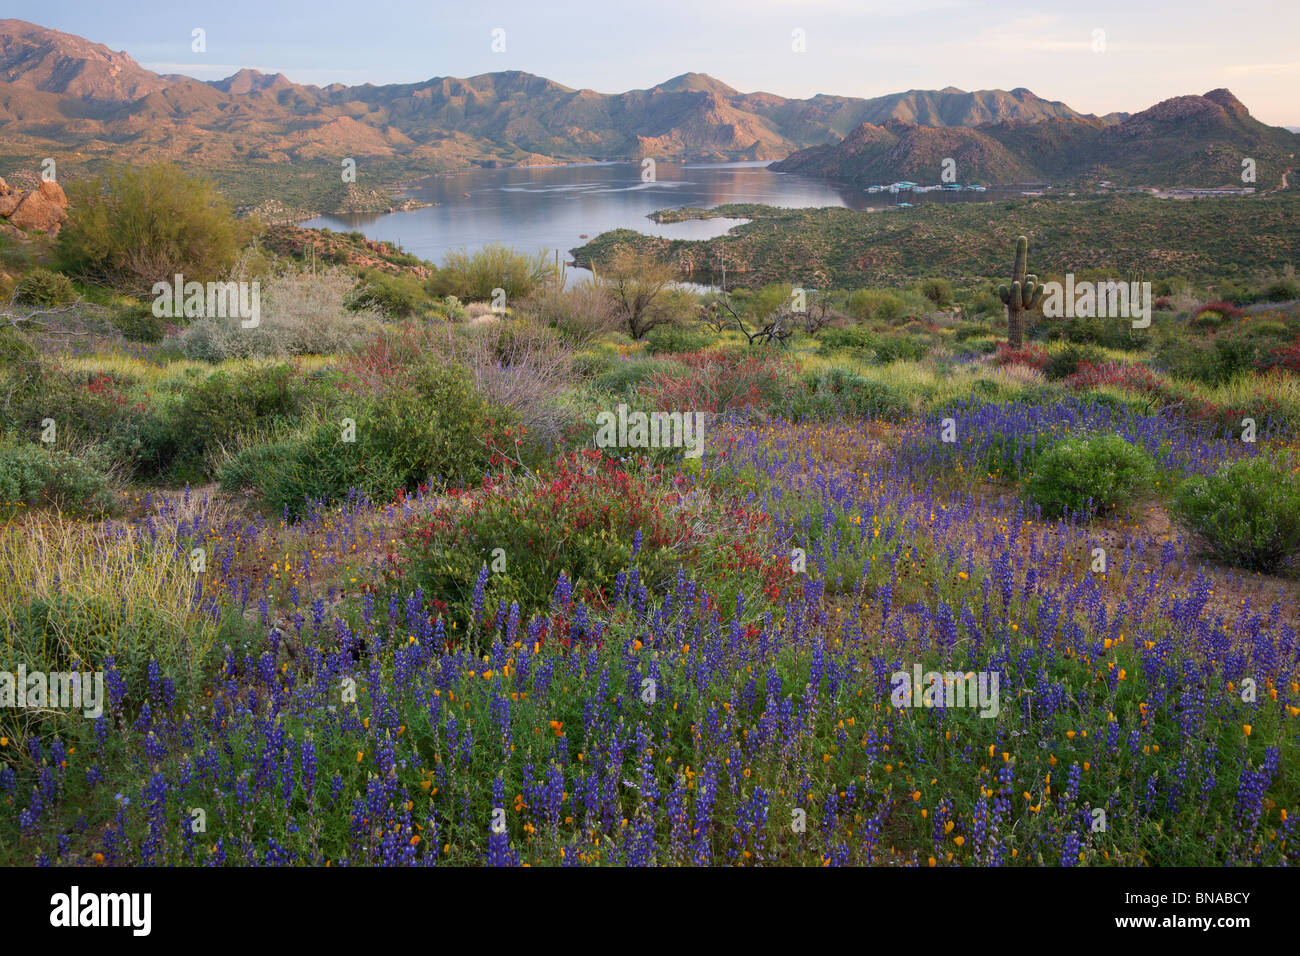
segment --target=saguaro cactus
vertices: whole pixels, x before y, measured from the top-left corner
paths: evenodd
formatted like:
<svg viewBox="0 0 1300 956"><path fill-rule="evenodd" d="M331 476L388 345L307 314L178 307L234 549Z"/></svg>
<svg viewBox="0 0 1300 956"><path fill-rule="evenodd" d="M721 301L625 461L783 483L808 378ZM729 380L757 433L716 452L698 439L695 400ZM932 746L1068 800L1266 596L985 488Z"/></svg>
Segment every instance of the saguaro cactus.
<svg viewBox="0 0 1300 956"><path fill-rule="evenodd" d="M998 294L1008 310L1008 344L1011 349L1020 349L1023 344L1023 312L1038 305L1043 295L1043 287L1038 283L1036 274L1026 274L1028 246L1027 236L1020 236L1017 241L1015 261L1010 285L1004 284L999 286Z"/></svg>

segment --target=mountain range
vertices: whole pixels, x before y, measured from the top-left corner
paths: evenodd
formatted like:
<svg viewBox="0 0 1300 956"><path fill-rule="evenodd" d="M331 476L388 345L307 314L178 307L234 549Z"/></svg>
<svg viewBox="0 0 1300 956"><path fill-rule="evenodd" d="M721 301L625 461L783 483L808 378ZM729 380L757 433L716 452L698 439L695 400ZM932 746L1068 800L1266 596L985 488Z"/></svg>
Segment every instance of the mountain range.
<svg viewBox="0 0 1300 956"><path fill-rule="evenodd" d="M963 181L1013 182L1111 171L1113 177L1144 169L1172 184L1212 174L1217 182L1236 156L1253 155L1261 164L1280 161L1295 151L1296 134L1256 122L1228 91L1169 100L1139 114L1086 115L1021 88L1009 91L915 90L872 98L820 95L804 99L740 92L705 74L690 72L645 90L606 95L515 70L463 78L439 77L413 84L313 86L246 69L214 82L151 72L124 53L77 36L12 19L0 20L0 153L8 155L65 155L82 162L169 160L204 166L252 162L281 164L366 157L415 174L470 167L655 157L662 160L786 160L779 168L851 181L934 178L939 159L954 156Z"/></svg>
<svg viewBox="0 0 1300 956"><path fill-rule="evenodd" d="M1089 116L1050 117L1037 121L1013 120L936 128L889 120L882 124L863 123L838 143L815 146L797 152L770 167L776 170L863 184L908 180L924 183L938 183L944 159L954 159L958 180L986 184L1111 181L1118 184L1185 187L1238 186L1277 187L1300 150L1300 136L1283 128L1264 125L1227 88L1166 100L1148 109L1110 123ZM1243 160L1253 160L1254 180L1243 180Z"/></svg>

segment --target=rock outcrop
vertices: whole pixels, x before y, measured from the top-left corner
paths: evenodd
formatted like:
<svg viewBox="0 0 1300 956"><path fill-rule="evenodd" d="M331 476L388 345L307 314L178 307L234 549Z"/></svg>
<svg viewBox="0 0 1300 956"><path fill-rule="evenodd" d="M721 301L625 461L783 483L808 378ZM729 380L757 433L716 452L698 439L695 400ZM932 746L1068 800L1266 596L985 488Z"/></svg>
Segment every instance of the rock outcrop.
<svg viewBox="0 0 1300 956"><path fill-rule="evenodd" d="M0 177L0 223L9 227L3 231L9 235L13 229L56 235L67 216L68 199L60 185L52 181L41 181L36 189L24 190L11 187Z"/></svg>

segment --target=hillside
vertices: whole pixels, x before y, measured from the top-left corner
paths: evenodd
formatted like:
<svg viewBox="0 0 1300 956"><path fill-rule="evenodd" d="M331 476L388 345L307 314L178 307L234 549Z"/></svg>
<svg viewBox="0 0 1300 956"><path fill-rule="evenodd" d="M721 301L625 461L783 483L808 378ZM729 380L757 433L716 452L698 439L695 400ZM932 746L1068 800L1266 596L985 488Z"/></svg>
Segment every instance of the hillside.
<svg viewBox="0 0 1300 956"><path fill-rule="evenodd" d="M716 207L703 214L751 219L712 240L668 240L621 229L605 233L572 252L579 265L604 260L615 246L626 244L674 264L686 279L715 285L719 278L717 264L725 258L728 283L756 287L772 282L795 282L818 288L845 288L912 280L925 275L944 275L963 282L1004 275L1009 266L1007 254L1019 234L1028 236L1034 253L1033 269L1040 275L1101 269L1111 275L1209 277L1226 272L1281 269L1300 260L1300 199L1293 196L1227 198L1174 202L1138 195L1072 201L1041 199L999 203L918 204L915 208L863 213L845 208L781 209L752 204Z"/></svg>
<svg viewBox="0 0 1300 956"><path fill-rule="evenodd" d="M1039 180L1083 182L1106 180L1128 185L1193 186L1241 186L1242 159L1255 159L1258 188L1271 188L1279 184L1283 172L1295 165L1300 139L1288 130L1259 123L1230 91L1221 88L1199 96L1179 96L1113 123L1082 116L1051 116L1034 123L1012 118L965 127L936 127L890 120L883 127L864 123L837 144L813 147L797 152L772 167L777 170L864 184L908 180L937 183L942 159L955 158L960 181L993 184Z"/></svg>
<svg viewBox="0 0 1300 956"><path fill-rule="evenodd" d="M609 94L571 88L542 77L514 70L465 78L435 77L421 83L316 87L246 69L212 83L151 73L127 55L82 38L13 19L0 21L0 128L8 155L44 155L71 150L73 161L165 159L206 165L254 160L282 163L326 156L367 157L423 172L470 166L638 158L728 160L778 159L804 147L835 142L863 123L907 122L937 127L1079 118L1066 104L1042 99L1025 88L1009 91L915 90L872 98L820 95L798 101L763 92L742 93L705 74L687 73L648 89Z"/></svg>

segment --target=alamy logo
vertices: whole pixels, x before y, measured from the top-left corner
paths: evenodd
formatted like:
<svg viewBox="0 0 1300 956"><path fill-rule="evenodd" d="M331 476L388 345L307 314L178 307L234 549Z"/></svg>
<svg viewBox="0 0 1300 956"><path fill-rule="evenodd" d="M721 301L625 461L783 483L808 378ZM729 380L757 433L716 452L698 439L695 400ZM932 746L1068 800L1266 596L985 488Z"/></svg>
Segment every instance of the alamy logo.
<svg viewBox="0 0 1300 956"><path fill-rule="evenodd" d="M629 412L627 404L620 404L616 411L602 411L596 415L597 432L595 442L599 448L685 448L685 458L698 458L702 456L704 437L704 412Z"/></svg>
<svg viewBox="0 0 1300 956"><path fill-rule="evenodd" d="M162 281L155 283L152 289L155 299L151 309L157 318L239 318L244 329L254 329L260 324L260 282L185 282L182 274L176 274L173 283Z"/></svg>
<svg viewBox="0 0 1300 956"><path fill-rule="evenodd" d="M82 710L85 718L97 718L103 713L104 687L104 672L27 672L25 665L20 665L16 672L0 671L0 707L9 708L49 710L59 709Z"/></svg>
<svg viewBox="0 0 1300 956"><path fill-rule="evenodd" d="M1076 283L1073 273L1067 273L1064 284L1054 281L1044 282L1043 315L1048 318L1132 318L1132 328L1150 327L1152 311L1152 284L1148 281L1131 283L1110 281L1097 283L1085 280Z"/></svg>
<svg viewBox="0 0 1300 956"><path fill-rule="evenodd" d="M898 671L891 675L891 704L895 707L972 707L981 709L981 718L996 718L1000 712L999 693L999 672L944 672L932 671L923 673L921 664L916 663L912 672Z"/></svg>
<svg viewBox="0 0 1300 956"><path fill-rule="evenodd" d="M130 927L136 937L147 936L151 933L151 893L93 893L81 894L78 886L74 885L69 893L56 893L51 898L50 926L62 928L91 927Z"/></svg>

